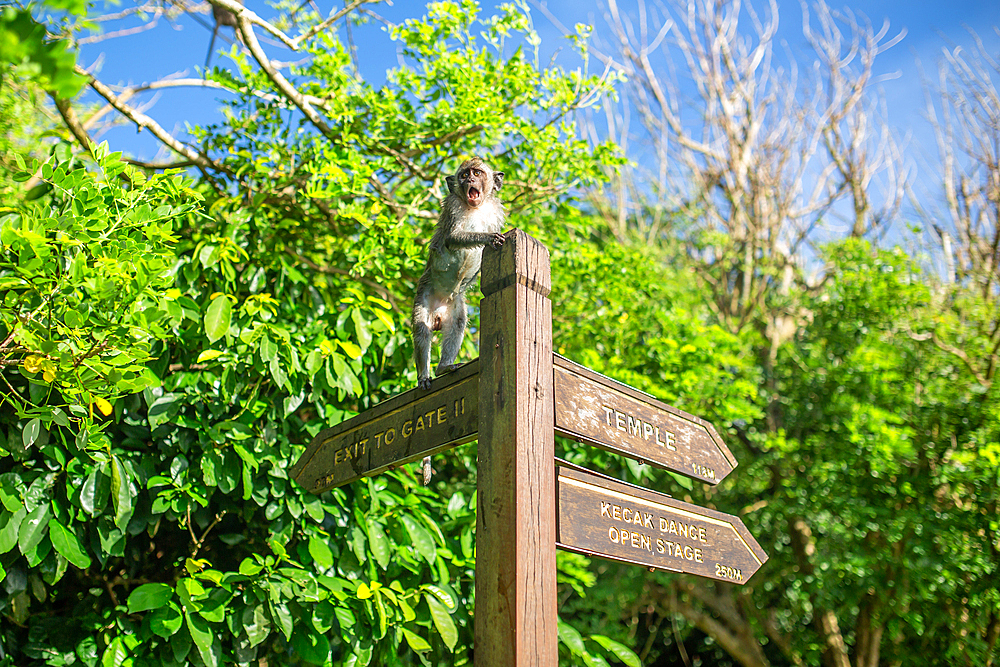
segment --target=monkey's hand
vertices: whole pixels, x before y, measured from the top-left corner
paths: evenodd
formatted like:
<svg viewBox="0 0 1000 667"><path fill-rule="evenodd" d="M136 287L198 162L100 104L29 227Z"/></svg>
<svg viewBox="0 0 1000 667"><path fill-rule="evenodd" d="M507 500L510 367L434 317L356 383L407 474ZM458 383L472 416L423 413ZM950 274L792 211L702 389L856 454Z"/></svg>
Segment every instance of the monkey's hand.
<svg viewBox="0 0 1000 667"><path fill-rule="evenodd" d="M422 390L427 390L431 388L431 380L428 376L424 378L418 378L418 388Z"/></svg>
<svg viewBox="0 0 1000 667"><path fill-rule="evenodd" d="M503 234L499 233L495 233L492 238L491 245L495 248L499 248L503 246L505 238Z"/></svg>

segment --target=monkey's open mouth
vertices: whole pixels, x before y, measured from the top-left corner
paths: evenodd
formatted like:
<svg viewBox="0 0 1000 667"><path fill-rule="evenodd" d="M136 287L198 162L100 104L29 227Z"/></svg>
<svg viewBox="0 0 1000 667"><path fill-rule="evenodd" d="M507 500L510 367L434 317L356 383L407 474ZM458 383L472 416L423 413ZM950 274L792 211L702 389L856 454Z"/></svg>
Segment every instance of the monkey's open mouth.
<svg viewBox="0 0 1000 667"><path fill-rule="evenodd" d="M481 193L475 187L470 187L467 196L469 204L474 205L478 203L481 197Z"/></svg>

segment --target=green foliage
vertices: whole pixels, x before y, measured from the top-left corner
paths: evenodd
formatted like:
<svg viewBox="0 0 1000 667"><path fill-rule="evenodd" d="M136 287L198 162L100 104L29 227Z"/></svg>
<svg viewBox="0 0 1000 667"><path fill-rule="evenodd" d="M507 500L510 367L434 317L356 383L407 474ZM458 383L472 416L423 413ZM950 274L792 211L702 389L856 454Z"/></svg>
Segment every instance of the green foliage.
<svg viewBox="0 0 1000 667"><path fill-rule="evenodd" d="M15 67L18 76L31 78L42 87L63 98L72 98L86 85L86 79L75 72L76 55L67 39L52 39L48 34L45 26L34 19L30 11L7 6L0 8L0 64L0 80L11 75L11 66ZM83 0L68 0L61 2L49 2L53 9L81 13L86 9Z"/></svg>
<svg viewBox="0 0 1000 667"><path fill-rule="evenodd" d="M3 458L0 564L6 576L0 610L12 623L0 629L0 646L20 664L232 664L460 665L470 663L475 552L475 450L470 446L435 457L435 486L426 490L406 468L315 497L289 480L286 472L320 428L343 420L415 382L404 324L444 175L463 153L479 152L510 173L505 193L523 215L551 216L571 185L593 179L618 161L610 145L592 151L578 136L568 114L609 89L594 76L537 66L502 43L531 39L530 24L518 9L479 23L470 8L437 2L428 18L408 22L394 34L414 61L394 71L380 91L357 78L335 32L322 32L308 48L315 58L290 73L299 87L324 100L325 131L259 95L276 92L262 74L240 64L237 72L212 74L246 91L230 108L225 126L199 130L204 150L230 171L210 174L196 187L179 175L146 176L100 149L88 171L62 147L45 163L18 165L22 180L39 167L44 185L29 202L4 202L2 223L3 371L5 411L0 417ZM582 590L588 579L580 564L561 559L561 580ZM588 655L629 655L600 632L588 645ZM467 96L460 87L470 78L505 81ZM440 59L424 60L426 49L439 49Z"/></svg>
<svg viewBox="0 0 1000 667"><path fill-rule="evenodd" d="M159 384L159 380L145 364L153 359L152 347L170 335L163 321L172 298L173 220L197 207L198 198L183 178L161 174L148 179L101 145L93 152L100 176L90 173L70 156L68 146L61 144L47 161L26 163L15 153L20 172L14 179L24 181L37 171L50 194L0 212L0 339L0 361L6 370L16 366L22 378L6 378L7 386L0 399L28 423L20 439L8 438L8 451L18 458L55 424L79 433L78 446L91 449L107 448L93 419L111 414L114 400ZM132 185L127 187L118 177L128 178Z"/></svg>
<svg viewBox="0 0 1000 667"><path fill-rule="evenodd" d="M766 287L735 322L704 285L739 284L741 256L723 252L699 275L690 254L732 245L711 235L691 235L687 252L673 239L620 243L568 194L622 165L614 146L583 143L572 117L613 90L586 70L586 26L570 38L585 63L577 72L538 64L538 37L522 2L484 19L468 1L431 3L428 15L393 28L404 61L379 89L359 77L336 30L322 31L303 46L311 58L284 71L317 114L311 119L235 50L233 70L208 73L236 94L221 124L194 130L203 154L221 168L203 170L197 183L178 174L148 176L104 148L74 158L64 146L33 162L31 139L6 131L0 207L0 577L1 648L9 664L106 665L175 664L462 665L471 662L475 552L475 446L436 455L433 487L421 487L415 470L401 469L316 497L289 481L286 472L318 431L415 384L405 321L443 187L443 177L468 153L479 153L508 175L502 193L514 224L539 238L552 251L554 335L556 351L716 423L741 465L715 489L575 443L559 442L560 455L603 472L743 516L772 560L740 591L560 552L560 659L572 665L653 664L675 659L679 640L698 649L702 660L731 665L734 658L680 615L755 646L773 664L822 662L816 610L832 610L851 645L867 626L883 630L884 661L919 666L931 654L951 663L985 664L992 654L986 627L997 610L1000 393L994 381L995 296L966 286L938 287L903 254L853 240L825 247L826 281L800 293ZM18 81L51 86L53 78L28 56L18 59ZM767 336L777 314L796 319L797 334L773 346ZM787 267L764 258L753 280L776 286ZM21 116L33 107L4 88L0 101ZM476 309L462 358L475 357ZM806 545L789 531L799 519L811 528ZM3 48L34 49L49 39L35 30L31 42Z"/></svg>

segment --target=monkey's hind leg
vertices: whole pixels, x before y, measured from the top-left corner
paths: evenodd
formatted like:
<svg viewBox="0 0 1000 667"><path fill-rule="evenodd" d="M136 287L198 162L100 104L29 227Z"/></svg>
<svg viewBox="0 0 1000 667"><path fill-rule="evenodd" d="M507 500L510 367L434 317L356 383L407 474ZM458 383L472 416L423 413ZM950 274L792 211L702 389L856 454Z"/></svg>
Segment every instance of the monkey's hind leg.
<svg viewBox="0 0 1000 667"><path fill-rule="evenodd" d="M414 355L417 368L418 380L418 388L426 390L430 388L430 374L432 332L429 320L429 314L426 307L416 303L413 310L412 327L412 332L414 347Z"/></svg>
<svg viewBox="0 0 1000 667"><path fill-rule="evenodd" d="M461 348L468 317L466 303L460 296L455 298L449 318L443 323L442 330L441 355L439 363L435 370L435 375L443 375L456 369L459 365L454 363Z"/></svg>

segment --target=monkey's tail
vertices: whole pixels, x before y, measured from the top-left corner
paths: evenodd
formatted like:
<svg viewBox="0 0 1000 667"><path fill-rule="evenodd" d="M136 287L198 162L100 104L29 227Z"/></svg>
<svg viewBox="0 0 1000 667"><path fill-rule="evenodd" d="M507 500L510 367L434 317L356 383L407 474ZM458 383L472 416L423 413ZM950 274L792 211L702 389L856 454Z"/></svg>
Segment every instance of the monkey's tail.
<svg viewBox="0 0 1000 667"><path fill-rule="evenodd" d="M431 480L432 475L431 458L430 456L425 456L422 461L423 483L424 486L428 486Z"/></svg>

